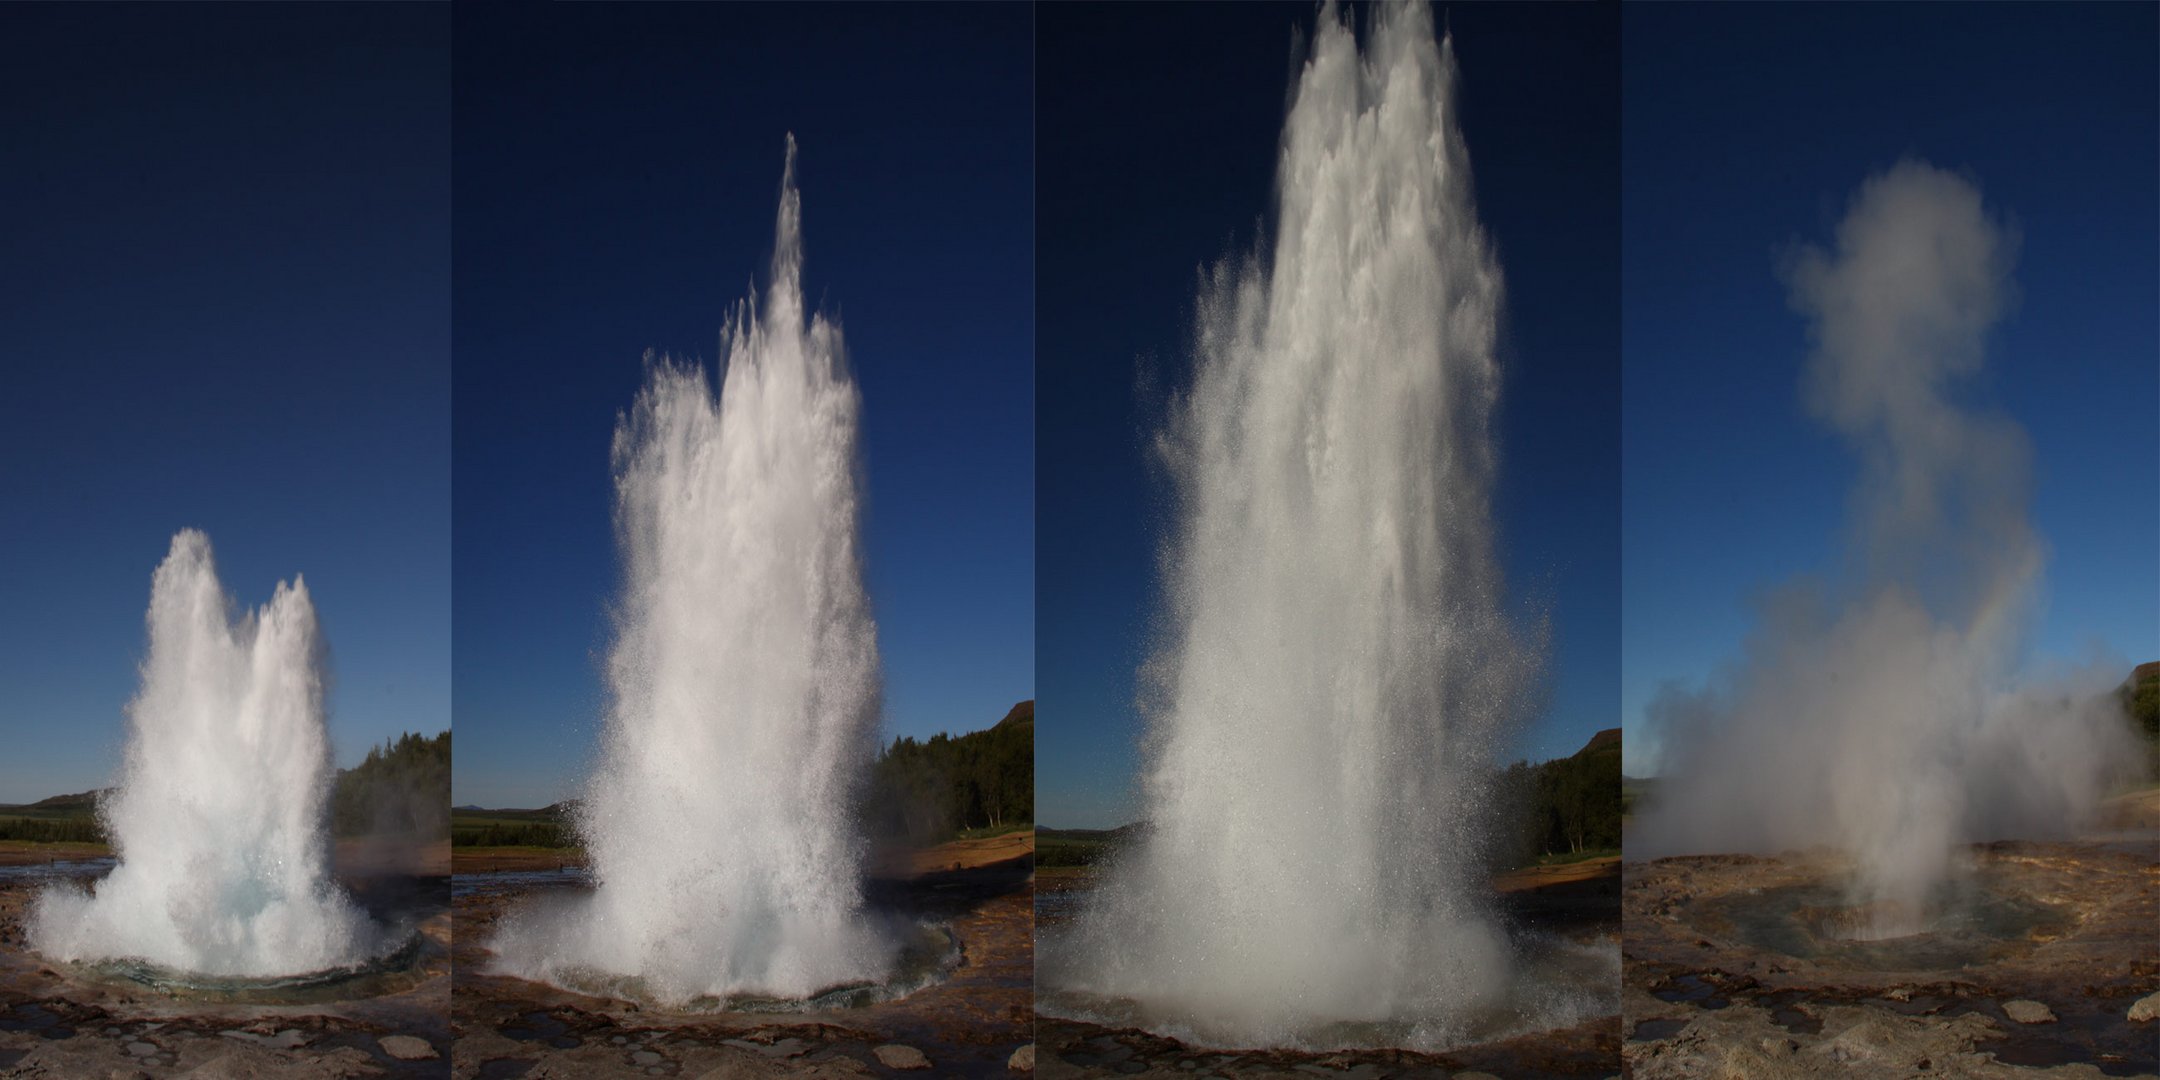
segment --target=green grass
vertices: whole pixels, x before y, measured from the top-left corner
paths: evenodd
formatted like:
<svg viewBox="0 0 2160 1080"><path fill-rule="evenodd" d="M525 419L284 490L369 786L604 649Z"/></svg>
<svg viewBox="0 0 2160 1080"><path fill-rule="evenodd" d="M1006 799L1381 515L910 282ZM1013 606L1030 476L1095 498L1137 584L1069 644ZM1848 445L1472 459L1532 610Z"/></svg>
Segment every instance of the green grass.
<svg viewBox="0 0 2160 1080"><path fill-rule="evenodd" d="M1045 837L1038 833L1035 861L1037 867L1083 867L1092 866L1106 859L1115 847L1113 843L1101 840L1075 839L1063 837Z"/></svg>
<svg viewBox="0 0 2160 1080"><path fill-rule="evenodd" d="M1619 856L1623 853L1619 847L1586 850L1578 852L1549 854L1538 857L1535 864L1541 866L1549 866L1564 865L1601 858Z"/></svg>
<svg viewBox="0 0 2160 1080"><path fill-rule="evenodd" d="M93 857L111 854L111 848L106 843L64 841L54 842L7 839L0 839L0 852L23 852L56 856L79 857Z"/></svg>
<svg viewBox="0 0 2160 1080"><path fill-rule="evenodd" d="M487 811L453 811L451 818L451 839L454 847L476 850L481 849L495 850L536 849L565 850L575 847L575 835L557 813L551 810L491 810Z"/></svg>
<svg viewBox="0 0 2160 1080"><path fill-rule="evenodd" d="M1033 831L1035 826L1031 821L1030 822L1012 823L994 827L980 827L964 829L955 834L955 839L966 840L992 837L1016 833Z"/></svg>
<svg viewBox="0 0 2160 1080"><path fill-rule="evenodd" d="M555 847L528 845L464 845L456 847L458 854L476 856L539 855L566 860L578 860L584 857L584 849L577 847Z"/></svg>
<svg viewBox="0 0 2160 1080"><path fill-rule="evenodd" d="M0 808L0 841L43 843L104 844L105 838L94 811L88 805L59 808L23 807Z"/></svg>

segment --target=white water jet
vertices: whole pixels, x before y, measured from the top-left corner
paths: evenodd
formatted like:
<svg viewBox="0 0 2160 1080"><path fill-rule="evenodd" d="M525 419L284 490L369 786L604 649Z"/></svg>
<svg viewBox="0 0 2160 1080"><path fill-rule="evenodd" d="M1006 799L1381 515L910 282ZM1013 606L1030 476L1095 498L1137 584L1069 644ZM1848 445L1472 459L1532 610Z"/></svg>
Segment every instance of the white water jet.
<svg viewBox="0 0 2160 1080"><path fill-rule="evenodd" d="M1456 60L1424 4L1376 8L1363 52L1348 21L1324 11L1283 130L1272 255L1214 269L1199 297L1192 380L1157 443L1179 501L1163 553L1164 625L1144 677L1149 729L1144 777L1146 827L1064 939L1047 945L1045 981L1107 1004L1096 1010L1067 997L1051 1008L1135 1022L1214 1045L1448 1044L1490 1027L1472 1015L1507 1009L1525 1026L1567 1010L1526 998L1515 953L1490 907L1482 856L1493 824L1496 753L1533 700L1540 650L1506 613L1492 518L1502 276L1473 206L1469 157L1456 120Z"/></svg>
<svg viewBox="0 0 2160 1080"><path fill-rule="evenodd" d="M1963 385L1982 372L1988 335L2010 305L2016 239L1968 179L1910 159L1864 182L1837 229L1834 249L1804 248L1789 269L1794 307L1809 318L1813 346L1803 385L1811 412L1847 441L1859 462L1845 568L1825 582L1792 584L1771 597L1741 656L1701 687L1667 685L1646 711L1664 752L1659 793L1627 840L1630 858L1705 852L1769 852L1825 844L1851 856L1851 901L1868 915L1855 937L1895 937L1925 930L1939 890L1959 871L1959 845L1992 838L2060 836L2086 817L2135 753L2111 693L2122 672L2095 667L2032 682L2018 668L2042 589L2045 545L2030 521L2031 453L2026 433L2010 416L1974 405Z"/></svg>
<svg viewBox="0 0 2160 1080"><path fill-rule="evenodd" d="M326 815L333 774L325 722L325 653L305 582L279 583L269 605L234 617L234 603L220 586L207 536L190 528L177 534L154 577L140 692L128 708L130 728L122 777L99 810L119 861L91 893L73 885L58 885L39 895L29 919L29 941L35 951L67 962L142 961L185 975L268 977L316 973L355 964L383 950L384 936L331 880Z"/></svg>
<svg viewBox="0 0 2160 1080"><path fill-rule="evenodd" d="M591 894L513 912L495 942L501 971L581 987L598 983L671 1004L739 994L801 999L837 986L883 978L897 947L865 918L860 891L862 851L852 811L871 757L880 691L875 629L862 579L857 434L860 401L837 324L806 312L799 282L803 258L791 136L781 195L771 281L760 312L753 294L727 320L725 374L716 399L701 366L648 357L648 381L614 433L615 521L625 568L607 674L610 697L601 756L577 820L598 886Z"/></svg>

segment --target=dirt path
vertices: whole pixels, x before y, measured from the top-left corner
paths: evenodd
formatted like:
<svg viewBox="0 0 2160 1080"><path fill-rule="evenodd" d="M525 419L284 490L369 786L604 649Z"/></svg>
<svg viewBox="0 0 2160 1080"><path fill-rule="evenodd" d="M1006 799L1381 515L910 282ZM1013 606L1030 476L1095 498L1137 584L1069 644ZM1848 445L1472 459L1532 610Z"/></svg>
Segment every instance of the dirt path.
<svg viewBox="0 0 2160 1080"><path fill-rule="evenodd" d="M1494 890L1502 894L1567 885L1578 885L1594 881L1618 873L1622 856L1613 855L1548 866L1531 866L1501 873L1492 878Z"/></svg>

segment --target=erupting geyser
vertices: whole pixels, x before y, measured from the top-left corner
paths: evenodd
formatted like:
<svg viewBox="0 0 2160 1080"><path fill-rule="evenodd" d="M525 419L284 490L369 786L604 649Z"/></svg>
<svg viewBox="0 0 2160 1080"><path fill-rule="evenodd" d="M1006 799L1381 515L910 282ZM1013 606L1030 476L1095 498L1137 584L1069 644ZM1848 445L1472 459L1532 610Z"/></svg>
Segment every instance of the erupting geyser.
<svg viewBox="0 0 2160 1080"><path fill-rule="evenodd" d="M1425 5L1376 7L1363 54L1348 19L1324 13L1283 130L1272 254L1215 269L1199 296L1192 387L1176 400L1157 446L1179 498L1163 554L1164 627L1144 677L1150 727L1143 787L1148 830L1116 864L1065 940L1045 943L1044 981L1101 1003L1061 996L1050 1009L1119 1017L1214 1045L1345 1045L1373 1039L1431 1046L1460 1040L1477 1010L1513 1009L1515 1023L1538 1026L1513 984L1520 963L1488 903L1481 849L1494 823L1492 783L1497 747L1532 697L1540 652L1505 611L1492 522L1501 275L1474 211L1468 155L1456 121L1456 63Z"/></svg>
<svg viewBox="0 0 2160 1080"><path fill-rule="evenodd" d="M1834 251L1806 248L1790 268L1793 305L1810 319L1814 348L1805 373L1809 409L1849 442L1861 463L1846 571L1823 585L1795 585L1772 597L1742 659L1701 689L1667 688L1648 710L1663 756L1663 780L1652 808L1627 839L1630 856L1775 851L1825 844L1852 857L1852 937L1885 938L1923 931L1966 842L2013 837L2040 839L2068 831L2096 805L2121 763L2136 760L2110 691L2120 671L2062 676L2043 691L2020 677L2020 649L2040 592L2044 545L2029 521L2030 453L2025 432L2009 417L1970 406L1961 385L1980 373L1988 334L2007 306L2015 240L1965 178L1909 160L1866 182L1837 230Z"/></svg>
<svg viewBox="0 0 2160 1080"><path fill-rule="evenodd" d="M640 995L670 1004L737 995L801 998L887 975L897 947L865 918L860 891L861 845L853 824L857 790L872 755L879 693L875 628L862 582L857 457L858 398L837 324L804 310L799 205L790 137L769 291L740 305L727 320L725 374L716 400L701 366L648 358L649 379L614 434L615 520L625 568L606 676L611 696L600 760L577 820L598 886L590 893L512 913L495 944L503 971L525 977Z"/></svg>
<svg viewBox="0 0 2160 1080"><path fill-rule="evenodd" d="M325 723L323 645L304 581L279 584L269 605L234 619L233 604L218 581L208 538L191 528L178 533L154 577L141 690L129 707L130 733L121 782L99 808L119 861L93 892L58 884L39 896L28 923L31 946L44 955L71 962L143 961L179 975L269 977L316 973L356 964L385 949L385 936L331 880L326 813L333 775Z"/></svg>

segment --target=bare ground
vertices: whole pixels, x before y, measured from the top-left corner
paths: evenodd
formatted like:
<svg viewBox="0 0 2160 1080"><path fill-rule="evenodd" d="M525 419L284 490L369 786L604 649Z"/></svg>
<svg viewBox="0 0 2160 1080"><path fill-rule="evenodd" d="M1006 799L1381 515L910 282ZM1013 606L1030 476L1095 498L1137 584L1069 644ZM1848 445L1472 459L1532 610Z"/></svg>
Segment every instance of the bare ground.
<svg viewBox="0 0 2160 1080"><path fill-rule="evenodd" d="M1621 1018L1615 1014L1574 1026L1430 1054L1392 1048L1319 1052L1273 1049L1223 1049L1195 1046L1139 1029L1115 1029L1076 1020L1037 1016L1038 1068L1043 1080L1120 1076L1147 1078L1335 1076L1357 1078L1528 1077L1605 1077L1619 1072ZM1549 867L1532 867L1496 875L1492 884L1500 906L1514 925L1579 936L1614 938L1619 932L1620 858L1608 857ZM1092 888L1097 880L1091 870L1061 872L1046 889L1070 891Z"/></svg>
<svg viewBox="0 0 2160 1080"><path fill-rule="evenodd" d="M1010 1055L1030 1042L1033 958L1032 833L1019 833L885 855L877 860L865 893L872 906L944 921L961 948L962 959L946 980L898 1000L861 1008L802 1014L672 1013L488 972L488 942L497 919L526 892L517 888L470 892L454 903L458 935L453 1013L454 1075L463 1080L539 1080L562 1077L846 1077L900 1075L992 1077L1007 1075ZM896 1045L924 1055L927 1071L901 1071L880 1058L879 1049L898 1060Z"/></svg>
<svg viewBox="0 0 2160 1080"><path fill-rule="evenodd" d="M340 845L339 880L377 917L411 920L424 940L415 968L368 982L370 997L292 1005L238 1004L172 997L131 983L100 979L46 962L26 948L24 919L42 883L29 878L0 882L0 1078L33 1078L251 1078L442 1077L449 1075L450 920L447 878L398 872L447 862L448 855L365 843Z"/></svg>
<svg viewBox="0 0 2160 1080"><path fill-rule="evenodd" d="M2150 844L2000 843L1976 847L1975 860L2009 889L2068 917L2022 934L1980 942L1971 961L1891 970L1858 965L1836 950L1805 957L1762 946L1728 916L1735 904L1780 888L1838 879L1844 864L1826 851L1778 856L1696 856L1627 864L1625 871L1624 1007L1628 1072L1644 1080L1725 1076L1778 1078L1841 1075L2095 1078L2153 1074L2160 1033L2127 1018L2133 1003L2160 988L2160 865ZM2012 1002L2045 1004L2054 1019L2024 1024L2010 1017Z"/></svg>

